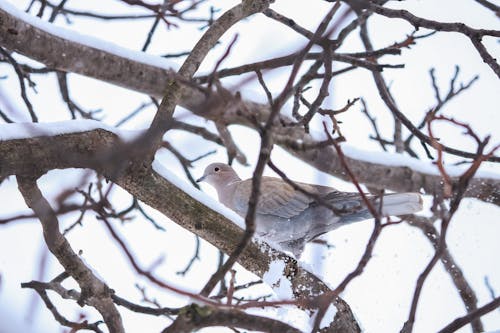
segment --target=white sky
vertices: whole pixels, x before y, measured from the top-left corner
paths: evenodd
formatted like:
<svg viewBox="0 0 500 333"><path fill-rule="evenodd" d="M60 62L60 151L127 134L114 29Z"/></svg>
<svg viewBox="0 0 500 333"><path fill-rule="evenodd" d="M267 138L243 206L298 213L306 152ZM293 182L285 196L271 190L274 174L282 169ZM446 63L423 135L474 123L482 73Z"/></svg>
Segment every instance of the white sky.
<svg viewBox="0 0 500 333"><path fill-rule="evenodd" d="M448 104L443 113L469 123L483 136L491 134L493 143L498 143L500 118L497 98L500 88L496 76L466 39L456 34L446 33L422 40L410 50L404 50L402 57L383 57L382 62L405 63L405 69L384 70L384 75L400 107L410 119L418 121L435 101L428 70L435 66L438 83L445 94L456 64L462 66L458 82L467 81L478 73L481 78L473 87ZM416 279L434 252L419 230L402 225L385 230L375 248L375 255L363 275L352 282L343 295L352 308L366 332L397 332L406 318ZM463 204L451 225L447 239L450 250L476 292L481 305L491 299L483 280L486 275L497 293L500 288L498 208L469 198ZM118 228L145 268L163 254L166 262L155 273L188 289L204 284L207 272L214 271L217 253L214 248L202 241L202 259L185 278L179 279L175 272L184 268L193 253L194 237L152 209L147 211L168 231L160 233L141 219ZM0 233L0 323L7 308L19 317L19 326L27 311L32 293L20 288L20 283L35 279L42 241L39 224L32 220L2 227ZM305 42L287 28L258 14L237 25L224 35L221 46L214 48L200 68L200 72L209 72L237 31L240 35L234 50L223 65L228 67L284 54L300 48ZM96 220L92 218L70 235L69 240L75 250L82 249L84 258L119 295L138 302L141 298L133 283L146 284L131 271L127 262ZM321 271L327 284L335 286L356 266L371 231L371 222L353 224L330 233L326 239L336 247L327 251L310 244L304 257L313 270ZM415 333L436 331L464 312L462 303L442 265L438 264L427 280L419 305ZM102 122L111 126L147 99L142 95L76 75L68 75L72 94L85 108L103 108L107 116ZM461 20L475 27L500 29L497 17L471 0L411 0L392 4L427 18L449 21ZM133 50L141 48L151 24L145 21L113 23L73 17L70 27L61 17L56 21L57 25ZM334 80L328 102L332 108L342 107L347 100L361 95L367 99L369 109L384 129L392 125L391 117L379 98L368 71L359 70ZM67 120L68 114L55 87L56 79L35 77L39 94L30 93L30 97L43 122ZM276 147L272 158L292 179L333 185L344 190L353 190L351 185L318 173ZM378 146L366 138L372 129L358 108L341 116L343 131L350 145L364 150L363 156L373 157ZM153 55L189 50L201 34L195 24L187 31L158 29L149 52ZM331 5L323 1L310 1L306 7L303 2L278 0L271 8L295 19L299 24L314 30L319 16ZM0 106L19 121L30 121L25 108L18 96L17 79L7 65L0 65L0 76L8 74L9 80L0 80ZM374 17L369 24L375 47L382 47L404 39L413 29L404 22ZM62 190L79 184L81 172L76 170L52 171L41 179L41 187L50 199ZM234 125L231 129L249 158L250 167L236 166L242 178L251 176L258 152L258 134ZM10 216L26 209L12 178L0 185L1 217ZM202 145L190 135L175 130L165 136L190 158L218 147L207 143ZM157 332L165 326L167 320L138 315L123 310L124 321L130 332L141 331L146 320L151 332ZM67 7L91 9L117 14L132 11L114 1L68 1ZM475 147L463 138L461 131L443 127L439 132L445 144L471 151ZM148 294L155 297L165 306L183 306L186 300L148 286ZM48 312L42 305L32 327L46 327L48 331L59 330ZM277 70L264 74L273 92L278 94L286 77L286 71ZM169 153L160 150L156 158L169 170L185 180L183 172ZM265 103L265 97L259 85L252 82L240 91L245 97ZM127 124L124 129L144 129L155 113L151 107L147 112ZM482 318L487 330L500 329L500 311L495 311ZM208 163L225 159L225 152L219 149L216 154L196 164L195 175L200 175ZM176 113L177 118L213 129L213 125L180 109ZM130 198L117 188L112 200L120 208L130 204ZM485 37L485 44L494 56L500 56L500 43ZM55 302L65 305L63 313L72 320L80 310L66 302ZM50 279L61 271L58 264L52 258L45 278ZM342 51L360 50L360 41L352 37ZM240 269L237 276L239 282L254 280L253 276ZM291 312L268 309L267 314L286 318ZM304 325L308 319L295 312L293 324ZM77 216L69 213L61 222L67 227ZM237 1L217 1L217 7L226 8ZM488 165L484 168L500 176L498 165ZM18 8L25 9L28 1L11 1ZM255 288L254 296L271 291ZM204 190L215 198L213 189L203 186ZM236 78L226 81L236 85L242 78ZM307 258L319 254L323 260ZM459 332L470 332L467 327Z"/></svg>

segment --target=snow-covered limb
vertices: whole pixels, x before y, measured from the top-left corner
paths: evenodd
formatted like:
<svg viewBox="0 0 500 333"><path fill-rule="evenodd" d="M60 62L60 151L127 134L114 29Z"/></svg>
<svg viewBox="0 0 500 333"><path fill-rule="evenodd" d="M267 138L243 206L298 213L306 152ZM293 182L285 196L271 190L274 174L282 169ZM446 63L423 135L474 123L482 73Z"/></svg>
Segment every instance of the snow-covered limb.
<svg viewBox="0 0 500 333"><path fill-rule="evenodd" d="M128 49L107 41L77 32L77 31L54 25L35 16L23 12L7 1L2 1L0 4L0 9L40 30L69 41L83 45L87 47L105 51L133 61L146 64L165 69L169 69L176 66L174 63L162 57L151 55L143 52L139 52ZM63 58L66 55L62 54Z"/></svg>
<svg viewBox="0 0 500 333"><path fill-rule="evenodd" d="M96 121L83 120L45 124L41 123L11 124L0 125L0 157L0 179L10 174L27 175L39 174L52 169L73 167L92 168L105 175L109 172L106 165L99 164L98 152L105 154L119 142L128 141L144 131L123 132ZM115 179L116 183L147 204L163 213L174 221L228 253L235 247L242 234L242 229L232 222L242 225L241 217L187 184L168 171L166 167L155 161L148 175L134 173L134 169L128 169L126 174ZM328 288L319 279L286 256L270 249L264 254L258 244L252 243L240 259L242 266L260 276L264 276L265 281L275 286L278 294L284 298L293 295L310 296ZM338 304L348 315L348 306L339 300ZM74 152L60 155L61 151ZM312 288L303 288L311 284ZM285 272L293 272L292 276Z"/></svg>
<svg viewBox="0 0 500 333"><path fill-rule="evenodd" d="M81 35L70 37L73 32L65 31L63 37L53 34L50 28L44 23L33 25L38 19L26 19L24 13L15 10L2 3L0 9L0 44L56 69L78 73L150 95L162 97L166 89L168 76L173 74L165 69L166 63L160 63L144 53L119 49L102 41L91 38L83 38L88 45L76 41ZM423 191L427 193L436 193L441 191L440 178L429 163L403 157L394 157L388 158L386 154L361 152L353 148L345 149L348 160L359 182L375 188L381 188L397 191ZM225 124L239 124L251 127L256 125L237 110L245 110L256 119L266 119L269 113L269 106L245 100L234 99L229 103L207 110L207 106L215 101L207 101L201 92L186 85L182 90L180 105L210 120L223 119ZM322 171L343 179L347 179L334 149L328 146L319 146L313 149L301 149L302 146L314 146L318 141L298 127L281 128L277 125L275 133L277 143L291 154ZM500 205L500 182L498 174L480 173L470 186L466 196ZM460 169L450 170L452 175L458 173ZM141 57L141 61L135 61L136 57Z"/></svg>
<svg viewBox="0 0 500 333"><path fill-rule="evenodd" d="M441 190L441 178L435 166L430 163L405 156L391 154L383 152L372 152L364 151L346 144L342 145L350 166L356 173L359 181L371 186L375 186L386 183L391 184L386 188L402 191L418 191L422 189L429 194ZM129 141L141 134L144 130L132 131L125 131L116 129L99 122L90 120L80 120L51 123L32 123L4 124L0 125L0 140L27 139L34 137L76 133L100 129L116 134L124 141ZM476 198L499 205L500 201L500 174L480 169L467 190L466 196ZM336 174L336 169L343 170L341 166L337 166L338 161L333 147L319 147L315 149L297 151L291 148L292 153L323 171ZM465 170L461 166L447 166L446 171L453 176L458 176ZM161 167L155 164L154 168L158 173Z"/></svg>
<svg viewBox="0 0 500 333"><path fill-rule="evenodd" d="M102 40L57 27L32 17L10 5L3 0L0 4L0 45L10 50L18 52L46 65L50 68L92 77L120 86L145 93L154 96L161 97L164 92L169 74L173 73L169 68L170 63L163 58L150 55L126 49Z"/></svg>
<svg viewBox="0 0 500 333"><path fill-rule="evenodd" d="M58 129L62 131L62 126L53 124L44 129L44 124L29 125L32 131L25 131L27 138L8 139L4 136L0 143L0 180L10 175L27 176L40 175L50 170L65 168L90 168L107 177L112 178L115 183L140 200L163 214L184 228L196 234L226 253L231 253L237 245L243 234L243 230L225 216L233 215L219 204L199 192L195 193L162 166L155 162L154 167L144 172L143 168L128 167L122 175L116 176L116 167L103 162L102 156L108 155L124 142L119 135L101 127L98 123L90 121L80 122L75 120L75 132L56 135ZM243 267L257 275L261 276L270 269L269 265L272 259L286 263L287 280L289 281L295 297L309 297L328 290L327 286L317 277L298 265L296 261L284 254L267 247L263 244L251 243L245 249L238 261ZM341 327L357 325L348 304L339 298L335 303L342 315L337 317L334 325ZM22 126L21 124L1 125L0 132L4 129ZM6 129L3 133L13 132ZM53 136L46 136L49 132ZM68 152L61 155L61 151ZM222 211L223 215L216 211Z"/></svg>

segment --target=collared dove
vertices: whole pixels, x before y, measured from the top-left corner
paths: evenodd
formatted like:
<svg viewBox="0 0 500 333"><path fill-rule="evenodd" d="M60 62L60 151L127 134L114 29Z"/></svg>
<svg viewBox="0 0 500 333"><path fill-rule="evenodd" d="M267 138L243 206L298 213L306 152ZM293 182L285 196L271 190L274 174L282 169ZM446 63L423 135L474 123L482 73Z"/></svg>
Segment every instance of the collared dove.
<svg viewBox="0 0 500 333"><path fill-rule="evenodd" d="M312 196L295 189L283 180L277 177L261 177L260 194L256 210L256 234L266 241L282 250L293 252L296 257L300 256L306 242L310 241L327 232L350 223L369 219L373 217L359 193L342 192L330 187L296 182L294 183ZM197 182L205 181L216 189L220 202L243 217L246 216L252 185L252 179L242 180L230 165L222 163L212 163L206 167L203 176ZM381 215L403 215L413 213L422 210L422 197L417 193L384 194ZM379 196L367 195L368 199L373 202L375 209L379 207ZM320 198L322 202L318 202L313 196Z"/></svg>

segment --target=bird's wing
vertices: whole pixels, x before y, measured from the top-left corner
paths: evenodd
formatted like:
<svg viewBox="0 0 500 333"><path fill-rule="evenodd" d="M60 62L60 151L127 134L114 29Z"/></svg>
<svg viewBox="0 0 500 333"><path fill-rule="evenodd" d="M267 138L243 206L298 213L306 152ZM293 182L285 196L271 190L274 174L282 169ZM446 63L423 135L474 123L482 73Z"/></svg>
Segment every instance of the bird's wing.
<svg viewBox="0 0 500 333"><path fill-rule="evenodd" d="M334 208L337 215L345 215L355 213L367 208L359 192L343 192L332 189L330 192L326 193L321 196L323 200ZM367 193L367 198L370 199L373 197Z"/></svg>
<svg viewBox="0 0 500 333"><path fill-rule="evenodd" d="M307 195L295 189L280 179L272 177L262 177L260 188L260 195L257 208L257 214L272 215L283 218L291 218L300 214L308 208L313 199ZM241 213L246 213L252 185L251 179L239 182L239 183L234 193L233 204L235 210ZM299 184L307 191L314 191L314 187L307 184Z"/></svg>

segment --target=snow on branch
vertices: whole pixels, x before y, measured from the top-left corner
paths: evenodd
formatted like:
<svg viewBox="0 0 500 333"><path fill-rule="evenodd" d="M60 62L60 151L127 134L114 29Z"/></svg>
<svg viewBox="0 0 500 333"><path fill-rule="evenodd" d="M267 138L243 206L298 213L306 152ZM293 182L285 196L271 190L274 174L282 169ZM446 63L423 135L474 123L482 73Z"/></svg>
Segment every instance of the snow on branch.
<svg viewBox="0 0 500 333"><path fill-rule="evenodd" d="M52 129L53 136L38 136L0 141L0 179L14 174L21 178L32 175L41 175L49 170L67 168L90 168L111 179L118 185L149 206L157 210L184 228L199 236L226 253L231 253L236 247L243 234L243 230L236 224L242 219L201 192L191 188L157 162L145 173L139 168L127 168L123 174L116 174L116 160L112 164L104 163L109 161L100 157L102 155L106 156L123 144L119 137L114 133L101 128L91 129L98 126L93 122L84 122L76 132L55 135L54 128L62 128L58 126L46 126ZM287 301L292 303L330 289L320 279L300 266L296 260L271 248L263 243L250 242L237 261L246 269L261 277L270 270L272 258L284 263L283 274L290 283L293 294L288 296L298 299ZM342 315L335 318L338 325L351 325L355 323L348 305L340 298L336 298L336 305L342 309ZM48 133L50 130L41 130L44 124L30 125L31 129L38 127L37 133ZM78 151L73 151L69 147L79 147ZM61 151L72 152L61 155ZM31 156L30 160L24 157Z"/></svg>
<svg viewBox="0 0 500 333"><path fill-rule="evenodd" d="M0 43L4 46L57 69L81 74L154 96L162 96L166 90L168 81L174 74L161 67L157 67L158 63L145 56L140 62L129 59L138 56L122 55L112 53L113 47L104 47L100 49L75 42L76 36L64 39L29 23L35 19L24 20L25 14L20 12L15 15L5 9L7 5L1 4L0 10ZM359 181L369 186L397 191L423 191L427 193L440 192L440 178L431 163L398 156L388 158L388 154L368 152L353 148L347 148L345 152ZM242 99L229 93L212 94L207 101L204 94L187 82L181 81L183 85L179 104L193 112L210 120L219 121L223 119L225 124L237 124L258 128L255 122L267 119L270 111L269 106ZM293 155L320 170L342 179L347 180L334 149L330 146L326 146L299 127L284 127L276 126L274 132L276 143ZM490 173L484 174L480 172L465 195L496 204L500 204L500 176ZM449 169L450 175L460 173L460 169ZM93 46L106 44L106 41L92 42ZM249 114L245 117L239 110L246 110ZM73 34L66 30L65 35ZM44 27L48 24L39 24Z"/></svg>

